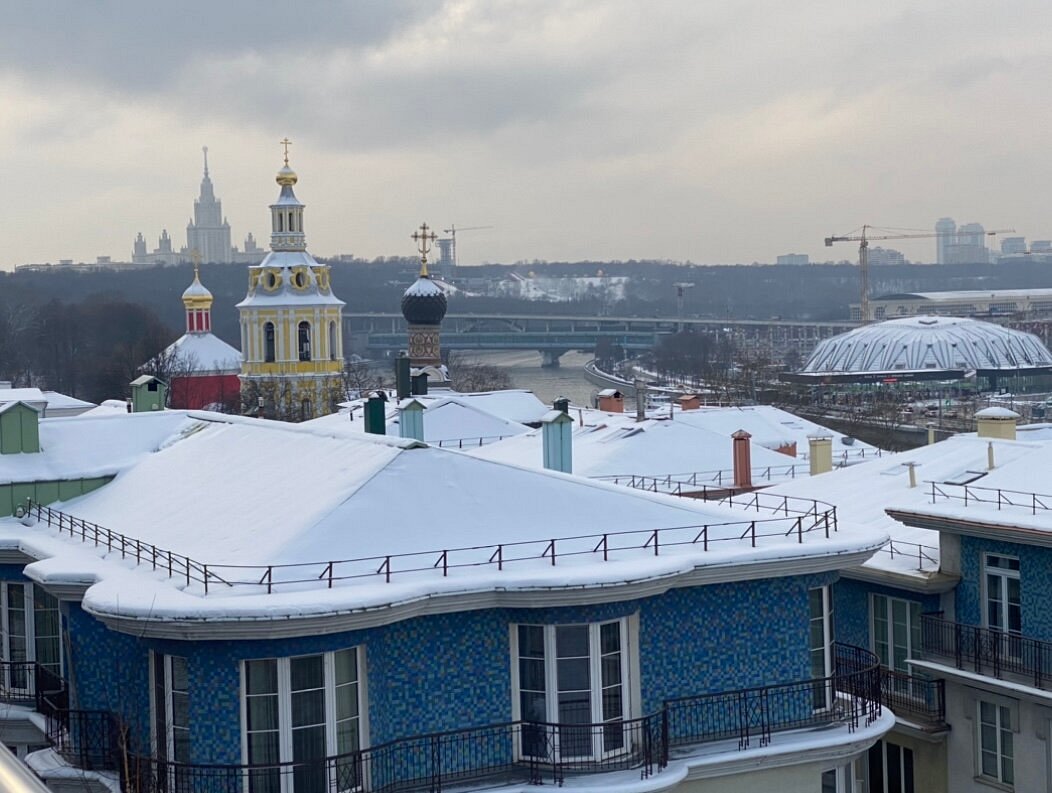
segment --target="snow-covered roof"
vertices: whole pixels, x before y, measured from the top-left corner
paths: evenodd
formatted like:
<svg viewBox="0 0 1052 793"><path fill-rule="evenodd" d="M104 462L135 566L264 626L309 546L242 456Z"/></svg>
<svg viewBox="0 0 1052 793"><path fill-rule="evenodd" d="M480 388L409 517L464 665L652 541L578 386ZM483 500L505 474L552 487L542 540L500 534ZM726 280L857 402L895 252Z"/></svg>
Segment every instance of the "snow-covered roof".
<svg viewBox="0 0 1052 793"><path fill-rule="evenodd" d="M677 422L707 429L721 435L729 435L739 429L744 429L752 435L752 443L774 449L787 444L796 443L798 458L807 459L809 437L824 434L833 436L833 447L834 459L846 456L848 462L872 452L875 447L774 406L766 405L737 407L706 407L677 413L675 418Z"/></svg>
<svg viewBox="0 0 1052 793"><path fill-rule="evenodd" d="M995 406L991 406L975 412L975 418L992 418L1015 419L1020 418L1020 414L1007 408Z"/></svg>
<svg viewBox="0 0 1052 793"><path fill-rule="evenodd" d="M722 434L676 419L672 421L648 419L638 423L629 415L573 408L570 414L575 421L573 432L573 472L582 476L599 477L629 475L658 477L673 474L691 474L697 472L724 473L719 482L714 479L706 484L728 484L725 475L733 465L731 432ZM468 453L481 458L540 468L543 462L541 429L480 447ZM798 475L807 475L808 463L753 443L751 447L751 468L758 469L771 468L774 476L791 475L795 463Z"/></svg>
<svg viewBox="0 0 1052 793"><path fill-rule="evenodd" d="M144 456L174 442L203 425L201 419L192 419L185 411L156 411L130 414L122 410L111 415L96 416L88 414L70 417L41 419L39 424L40 452L30 454L0 455L0 483L66 480L114 475L131 466Z"/></svg>
<svg viewBox="0 0 1052 793"><path fill-rule="evenodd" d="M41 407L47 403L47 399L41 389L32 387L20 388L0 389L0 404L15 402L21 402Z"/></svg>
<svg viewBox="0 0 1052 793"><path fill-rule="evenodd" d="M83 400L51 390L47 390L42 392L47 402L47 410L54 410L65 411L76 410L85 411L95 407L94 403Z"/></svg>
<svg viewBox="0 0 1052 793"><path fill-rule="evenodd" d="M967 318L928 316L912 316L863 326L820 342L798 374L815 376L852 374L863 375L951 371L1013 371L1052 368L1052 354L1036 336L991 323Z"/></svg>
<svg viewBox="0 0 1052 793"><path fill-rule="evenodd" d="M167 347L163 355L167 359L176 358L186 368L197 374L214 373L235 373L240 371L242 356L238 350L210 332L194 332L185 334Z"/></svg>
<svg viewBox="0 0 1052 793"><path fill-rule="evenodd" d="M208 564L213 578L209 594L146 568L133 574L119 556L105 562L106 548L58 535L42 523L28 529L13 521L0 521L0 546L12 543L43 560L27 566L29 576L52 584L98 581L85 595L85 607L94 614L145 619L273 619L396 606L454 593L615 587L645 580L667 588L674 577L711 567L721 575L735 575L728 565L793 563L780 574L787 574L804 559L818 560L832 570L847 556L864 556L884 541L884 534L860 532L787 536L783 525L764 533L770 513L745 512L711 503L656 495L546 471L526 470L412 442L232 417L225 423L205 422L183 438L144 458L105 487L61 506L65 511L114 531ZM298 565L272 570L278 589L270 595L259 582L262 565ZM644 544L657 528L664 531L660 556ZM558 566L544 552L552 538L561 538ZM449 576L436 572L442 548L450 549ZM325 587L326 560L352 560L332 566L336 586ZM757 519L761 535L754 545L742 530ZM603 563L597 539L608 533L610 562ZM393 576L387 583L382 572L385 558ZM504 547L501 568L492 549ZM264 460L281 460L281 466L259 466ZM698 539L705 525L708 551ZM226 587L221 580L245 583Z"/></svg>
<svg viewBox="0 0 1052 793"><path fill-rule="evenodd" d="M860 527L887 532L897 546L894 556L889 546L864 563L867 568L910 574L924 580L938 570L939 540L937 531L904 526L884 511L891 506L914 509L926 509L932 506L932 481L941 489L952 490L955 483L970 483L978 487L1010 487L1017 490L1033 489L1052 493L1048 472L1052 463L1052 444L984 438L972 434L953 436L937 443L808 478L777 484L766 492L806 498L816 498L837 505L839 523L848 531ZM994 448L995 470L987 470L989 444ZM909 463L913 464L917 486L909 488ZM1052 530L1052 512L1047 519Z"/></svg>
<svg viewBox="0 0 1052 793"><path fill-rule="evenodd" d="M443 294L444 290L429 277L419 277L405 290L404 295L409 296L417 296L424 297Z"/></svg>

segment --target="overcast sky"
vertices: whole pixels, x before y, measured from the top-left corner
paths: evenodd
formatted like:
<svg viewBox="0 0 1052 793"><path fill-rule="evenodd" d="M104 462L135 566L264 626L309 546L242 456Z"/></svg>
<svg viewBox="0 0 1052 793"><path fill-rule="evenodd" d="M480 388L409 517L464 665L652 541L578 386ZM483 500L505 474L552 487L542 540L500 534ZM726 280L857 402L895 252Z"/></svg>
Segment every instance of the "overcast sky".
<svg viewBox="0 0 1052 793"><path fill-rule="evenodd" d="M164 226L181 246L201 177L201 145L208 145L212 177L238 245L249 230L266 245L282 136L290 137L310 249L316 254L411 255L414 226L493 226L458 239L462 262L658 258L705 263L771 261L779 253L804 252L817 259L855 257L850 244L824 249L823 237L870 225L930 229L943 214L1040 239L1052 237L1049 78L1052 73L1052 4L1045 0L812 1L611 0L291 3L236 0L155 4L97 0L25 0L8 9L0 33L0 154L7 198L0 265L106 255L128 260L134 235L142 230L152 248ZM894 246L916 259L933 259L933 240Z"/></svg>

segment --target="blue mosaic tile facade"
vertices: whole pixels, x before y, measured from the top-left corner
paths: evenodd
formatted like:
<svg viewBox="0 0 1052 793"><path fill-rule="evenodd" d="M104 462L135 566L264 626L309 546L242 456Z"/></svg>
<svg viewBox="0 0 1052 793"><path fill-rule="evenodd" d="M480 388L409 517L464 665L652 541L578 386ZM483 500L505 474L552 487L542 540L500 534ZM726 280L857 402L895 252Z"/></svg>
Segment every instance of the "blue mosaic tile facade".
<svg viewBox="0 0 1052 793"><path fill-rule="evenodd" d="M1047 596L1052 590L1052 549L1040 547L961 536L961 581L956 590L956 621L979 626L982 620L982 592L983 560L985 553L1016 557L1020 560L1020 587L1023 634L1031 638L1052 642L1052 610L1048 609Z"/></svg>
<svg viewBox="0 0 1052 793"><path fill-rule="evenodd" d="M807 679L810 675L808 589L834 582L834 573L675 589L654 597L586 607L530 609L488 609L415 618L374 629L310 637L252 641L161 641L113 633L73 603L66 607L77 708L115 710L126 717L147 747L149 732L149 651L186 657L190 691L191 761L197 763L241 763L240 665L244 659L294 656L361 646L364 650L370 745L424 733L506 722L512 717L510 625L517 623L550 624L596 622L637 614L639 629L640 685L643 713L657 711L665 699Z"/></svg>
<svg viewBox="0 0 1052 793"><path fill-rule="evenodd" d="M850 579L842 578L833 586L835 631L838 640L857 646L872 649L870 632L871 616L871 593L908 601L920 602L922 613L938 611L940 607L940 599L938 595L926 595L898 588Z"/></svg>

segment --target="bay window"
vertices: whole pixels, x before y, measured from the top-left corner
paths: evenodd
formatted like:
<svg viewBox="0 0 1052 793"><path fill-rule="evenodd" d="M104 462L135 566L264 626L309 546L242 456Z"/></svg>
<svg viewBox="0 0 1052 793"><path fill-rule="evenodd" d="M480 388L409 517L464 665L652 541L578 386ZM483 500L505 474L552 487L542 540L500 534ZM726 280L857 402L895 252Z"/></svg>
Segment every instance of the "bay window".
<svg viewBox="0 0 1052 793"><path fill-rule="evenodd" d="M522 757L576 759L603 757L627 749L623 722L629 718L629 664L627 619L599 623L560 625L518 625L513 627L513 679L515 690L515 719L538 724L533 728L524 724L520 749Z"/></svg>
<svg viewBox="0 0 1052 793"><path fill-rule="evenodd" d="M2 659L12 663L4 668L4 684L9 688L19 691L31 692L34 678L29 665L35 662L57 676L61 676L63 669L60 614L58 600L35 584L19 582L4 582L0 588L0 621L2 625Z"/></svg>
<svg viewBox="0 0 1052 793"><path fill-rule="evenodd" d="M248 771L248 790L252 793L309 793L353 790L361 785L357 752L361 747L359 658L357 648L329 653L244 661L243 666L243 752L246 764L258 767Z"/></svg>

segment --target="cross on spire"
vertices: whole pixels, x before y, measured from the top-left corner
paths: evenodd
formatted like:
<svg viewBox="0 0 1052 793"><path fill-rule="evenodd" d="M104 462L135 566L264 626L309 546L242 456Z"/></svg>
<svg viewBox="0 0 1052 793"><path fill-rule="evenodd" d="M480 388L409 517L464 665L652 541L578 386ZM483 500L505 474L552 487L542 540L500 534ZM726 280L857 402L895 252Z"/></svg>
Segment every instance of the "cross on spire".
<svg viewBox="0 0 1052 793"><path fill-rule="evenodd" d="M420 277L429 277L427 265L427 254L431 249L431 245L437 238L437 234L432 231L429 235L430 227L424 222L421 226L419 230L414 232L410 237L417 242L417 248L421 256L421 264Z"/></svg>
<svg viewBox="0 0 1052 793"><path fill-rule="evenodd" d="M194 274L195 280L199 280L199 268L201 261L201 257L200 252L195 247L191 252L191 258L193 263L194 269Z"/></svg>
<svg viewBox="0 0 1052 793"><path fill-rule="evenodd" d="M283 140L278 143L283 146L284 150L284 165L289 166L288 148L292 143L286 136Z"/></svg>

